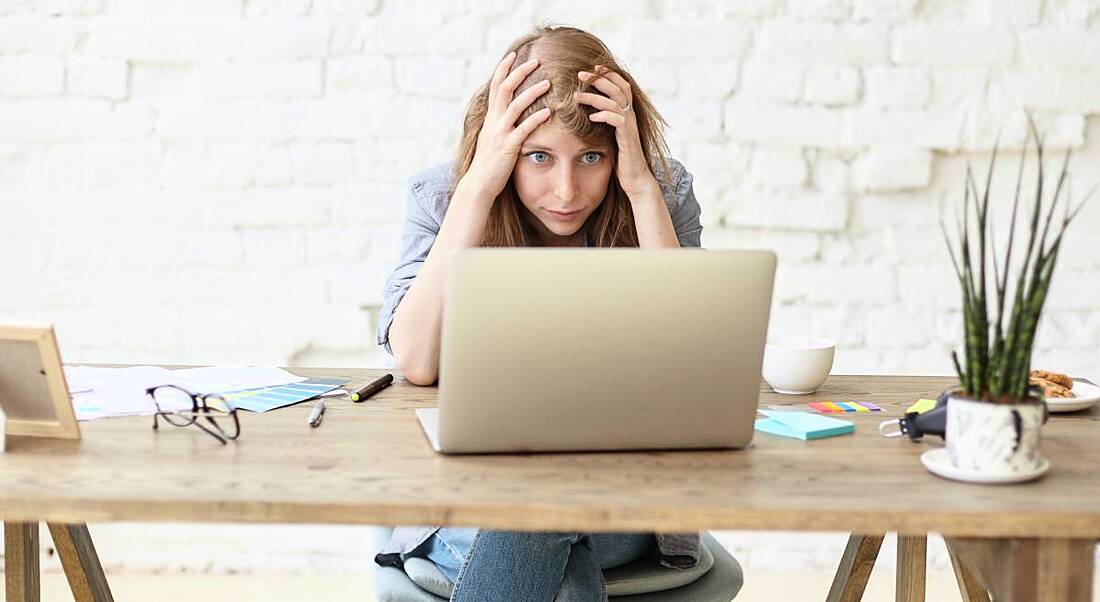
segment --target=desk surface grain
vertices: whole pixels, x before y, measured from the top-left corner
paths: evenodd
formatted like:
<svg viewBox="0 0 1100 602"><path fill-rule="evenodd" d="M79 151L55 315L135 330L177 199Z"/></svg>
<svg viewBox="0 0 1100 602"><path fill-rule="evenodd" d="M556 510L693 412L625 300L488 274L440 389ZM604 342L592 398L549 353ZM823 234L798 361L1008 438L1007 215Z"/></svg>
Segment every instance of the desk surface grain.
<svg viewBox="0 0 1100 602"><path fill-rule="evenodd" d="M313 429L306 424L313 401L263 414L242 413L242 436L225 448L196 428L151 430L152 417L113 418L82 423L82 441L9 438L8 452L0 455L0 519L56 522L169 521L473 525L507 529L690 531L704 529L762 529L922 533L933 531L957 536L1100 537L1100 410L1053 416L1043 431L1043 450L1052 463L1051 471L1038 482L1007 486L984 486L946 481L927 473L918 460L922 451L942 443L937 437L921 443L880 437L876 425L920 397L933 397L953 380L935 377L833 376L818 394L796 398L763 392L760 404L803 404L824 399L872 401L887 411L850 417L858 424L855 435L805 442L758 434L749 450L544 454L489 456L439 456L429 448L412 410L436 404L437 389L416 387L398 377L393 386L360 405L341 398L329 399L323 426ZM301 375L343 375L359 386L383 372L379 370L299 369Z"/></svg>

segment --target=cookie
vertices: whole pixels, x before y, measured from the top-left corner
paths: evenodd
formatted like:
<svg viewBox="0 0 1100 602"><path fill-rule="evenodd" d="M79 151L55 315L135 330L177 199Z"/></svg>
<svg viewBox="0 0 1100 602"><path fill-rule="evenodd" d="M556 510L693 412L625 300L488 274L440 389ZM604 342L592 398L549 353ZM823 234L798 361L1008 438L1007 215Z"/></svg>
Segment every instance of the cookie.
<svg viewBox="0 0 1100 602"><path fill-rule="evenodd" d="M1049 371L1041 370L1032 370L1030 374L1031 377L1042 379L1059 385L1068 389L1073 389L1073 380L1067 375Z"/></svg>
<svg viewBox="0 0 1100 602"><path fill-rule="evenodd" d="M1048 398L1072 398L1074 395L1071 390L1057 383L1033 376L1029 378L1029 383L1041 387L1043 391L1044 396Z"/></svg>

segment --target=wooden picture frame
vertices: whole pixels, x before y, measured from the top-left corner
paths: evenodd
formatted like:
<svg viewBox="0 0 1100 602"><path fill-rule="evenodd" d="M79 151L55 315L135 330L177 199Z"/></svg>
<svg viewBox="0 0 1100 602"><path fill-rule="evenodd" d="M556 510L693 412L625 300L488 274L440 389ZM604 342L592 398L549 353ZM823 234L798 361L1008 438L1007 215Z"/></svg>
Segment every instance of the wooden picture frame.
<svg viewBox="0 0 1100 602"><path fill-rule="evenodd" d="M26 436L77 439L81 436L66 381L52 325L20 325L0 323L0 407L6 415L6 435L11 436Z"/></svg>

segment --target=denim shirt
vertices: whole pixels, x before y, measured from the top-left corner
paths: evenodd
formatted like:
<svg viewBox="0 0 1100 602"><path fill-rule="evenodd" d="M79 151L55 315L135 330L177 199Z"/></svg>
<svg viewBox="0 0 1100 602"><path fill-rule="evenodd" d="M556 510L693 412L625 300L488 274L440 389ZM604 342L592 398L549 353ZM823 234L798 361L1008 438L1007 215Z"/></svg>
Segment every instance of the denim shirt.
<svg viewBox="0 0 1100 602"><path fill-rule="evenodd" d="M389 330L396 310L427 257L439 231L450 200L449 196L454 178L453 164L443 164L424 171L411 178L407 197L400 256L397 264L385 283L383 304L378 318L377 341L392 355L389 339ZM700 221L701 209L692 189L693 177L679 161L669 159L670 177L661 179L662 171L657 172L664 200L681 247L699 247L702 228ZM374 560L382 566L402 566L404 560L436 532L439 527L398 527ZM698 561L700 541L696 534L656 534L662 564L671 568L690 568Z"/></svg>
<svg viewBox="0 0 1100 602"><path fill-rule="evenodd" d="M389 331L396 310L427 257L442 224L449 202L449 195L454 177L452 164L443 164L424 171L411 178L407 197L399 260L385 282L383 301L377 324L377 343L392 355L389 339ZM702 228L700 221L701 209L692 189L693 177L679 161L669 159L671 175L666 183L660 178L663 197L681 247L699 247Z"/></svg>

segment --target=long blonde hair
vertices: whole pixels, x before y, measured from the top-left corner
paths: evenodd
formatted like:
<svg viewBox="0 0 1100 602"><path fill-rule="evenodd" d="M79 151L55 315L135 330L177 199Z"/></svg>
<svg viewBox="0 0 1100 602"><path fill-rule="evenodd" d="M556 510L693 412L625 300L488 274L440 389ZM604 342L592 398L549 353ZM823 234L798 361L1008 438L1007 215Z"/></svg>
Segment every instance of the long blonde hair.
<svg viewBox="0 0 1100 602"><path fill-rule="evenodd" d="M505 53L516 52L515 67L524 64L536 50L540 61L539 67L520 84L515 94L546 78L552 83L550 90L531 104L518 119L517 124L542 108L549 107L556 123L588 144L605 144L615 149L615 131L612 125L592 121L587 117L598 110L574 100L574 92L585 91L603 95L598 89L579 80L577 71L595 72L597 66L605 67L621 75L631 86L633 112L637 120L641 145L649 170L661 179L669 175L667 146L663 134L664 120L632 77L615 59L607 47L594 35L573 27L542 26L513 42ZM629 200L619 184L614 164L607 192L599 207L589 218L583 227L599 247L638 247L638 237ZM531 246L539 244L530 221L536 219L519 201L513 179L509 178L508 182L493 204L481 246ZM467 173L473 161L478 136L484 123L488 105L489 83L488 79L469 102L456 162L456 183Z"/></svg>

